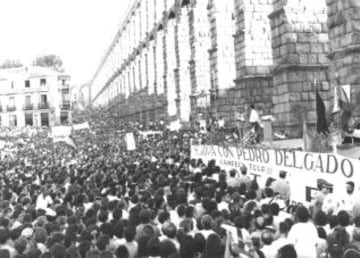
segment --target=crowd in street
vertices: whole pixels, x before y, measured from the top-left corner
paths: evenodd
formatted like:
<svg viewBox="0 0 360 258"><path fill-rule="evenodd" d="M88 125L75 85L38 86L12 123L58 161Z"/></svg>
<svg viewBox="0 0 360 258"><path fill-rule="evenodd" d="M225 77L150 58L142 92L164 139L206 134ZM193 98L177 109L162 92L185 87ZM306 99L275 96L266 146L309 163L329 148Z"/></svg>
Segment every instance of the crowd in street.
<svg viewBox="0 0 360 258"><path fill-rule="evenodd" d="M348 182L344 188L344 196L336 198L330 194L332 186L323 181L319 181L319 190L310 205L295 204L291 202L291 191L286 180L286 171L279 171L279 177L267 180L266 185L260 185L248 172L245 165L239 170L224 171L213 160L206 164L201 160L192 160L190 154L191 142L202 136L196 132L190 131L171 132L164 129L159 137L141 138L137 133L136 124L110 125L105 115L99 111L79 114L75 119L89 122L91 129L75 132L73 136L77 149L72 148L61 143L54 144L45 129L33 134L14 137L2 138L10 144L1 149L0 172L0 258L88 258L92 257L111 258L228 258L232 257L301 258L316 258L320 257L339 258L360 257L360 197L357 182ZM132 131L136 137L136 150L127 151L122 133Z"/></svg>

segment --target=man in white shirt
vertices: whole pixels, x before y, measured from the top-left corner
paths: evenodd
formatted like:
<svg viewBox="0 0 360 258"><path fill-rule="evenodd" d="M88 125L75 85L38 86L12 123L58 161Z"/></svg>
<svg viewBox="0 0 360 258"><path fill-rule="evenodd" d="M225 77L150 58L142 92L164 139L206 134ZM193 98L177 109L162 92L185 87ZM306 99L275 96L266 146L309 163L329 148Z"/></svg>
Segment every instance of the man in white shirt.
<svg viewBox="0 0 360 258"><path fill-rule="evenodd" d="M358 191L355 191L355 186L353 181L349 181L347 182L346 183L346 193L341 197L340 201L340 205L339 210L344 210L350 213L352 212L354 205L356 202L356 201L360 199L360 195Z"/></svg>
<svg viewBox="0 0 360 258"><path fill-rule="evenodd" d="M287 237L289 230L289 226L285 223L287 222L280 222L278 228L279 228L278 233L279 231L277 238L272 244L273 247L277 250L284 246L291 243L289 241L287 238Z"/></svg>
<svg viewBox="0 0 360 258"><path fill-rule="evenodd" d="M260 128L261 122L260 117L256 109L254 104L251 104L250 106L251 112L250 110L249 123L251 124L252 128L256 134L257 143L258 141L259 143L259 138Z"/></svg>
<svg viewBox="0 0 360 258"><path fill-rule="evenodd" d="M296 251L299 258L317 257L317 251L316 246L319 241L317 229L313 223L309 221L310 217L309 211L303 206L299 206L296 211L296 218L298 222L292 226L289 232L288 237L289 242L294 245Z"/></svg>
<svg viewBox="0 0 360 258"><path fill-rule="evenodd" d="M48 208L48 206L53 204L53 201L51 197L48 192L48 190L44 187L41 188L41 192L38 196L36 202L36 210L41 209L46 211Z"/></svg>
<svg viewBox="0 0 360 258"><path fill-rule="evenodd" d="M277 246L274 246L273 243L274 238L273 234L269 231L264 231L261 235L261 239L264 245L261 250L266 256L266 258L275 258L277 257L277 253L278 251Z"/></svg>
<svg viewBox="0 0 360 258"><path fill-rule="evenodd" d="M212 234L216 234L216 232L212 229L214 224L215 223L210 215L204 215L201 220L201 225L202 223L203 228L200 232L204 237L206 239Z"/></svg>
<svg viewBox="0 0 360 258"><path fill-rule="evenodd" d="M220 119L218 121L218 128L220 129L224 129L225 125L225 122L223 118L221 116Z"/></svg>

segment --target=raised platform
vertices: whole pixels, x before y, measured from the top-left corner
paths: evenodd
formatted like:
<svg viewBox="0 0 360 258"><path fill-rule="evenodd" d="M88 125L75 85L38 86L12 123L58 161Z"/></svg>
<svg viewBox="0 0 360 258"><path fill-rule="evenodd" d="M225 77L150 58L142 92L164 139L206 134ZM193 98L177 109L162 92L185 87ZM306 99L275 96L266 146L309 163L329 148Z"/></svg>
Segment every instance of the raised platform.
<svg viewBox="0 0 360 258"><path fill-rule="evenodd" d="M297 139L277 140L276 141L268 142L262 142L262 144L271 148L283 148L292 149L303 148L303 140L304 139L301 138ZM360 146L356 145L340 145L337 151L339 153L337 154L342 156L351 158L358 159L360 158Z"/></svg>

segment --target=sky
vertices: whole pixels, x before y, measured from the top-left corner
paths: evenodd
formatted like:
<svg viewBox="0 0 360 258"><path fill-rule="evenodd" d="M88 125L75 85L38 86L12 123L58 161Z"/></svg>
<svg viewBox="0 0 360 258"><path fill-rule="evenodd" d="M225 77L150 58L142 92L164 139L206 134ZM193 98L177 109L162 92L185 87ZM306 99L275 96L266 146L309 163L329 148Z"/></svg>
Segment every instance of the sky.
<svg viewBox="0 0 360 258"><path fill-rule="evenodd" d="M33 59L39 56L49 54L56 54L63 60L65 71L71 75L73 84L79 85L90 81L101 61L101 60L116 34L117 29L124 17L129 6L135 0L0 0L0 63L7 59L19 59L24 64L31 64Z"/></svg>

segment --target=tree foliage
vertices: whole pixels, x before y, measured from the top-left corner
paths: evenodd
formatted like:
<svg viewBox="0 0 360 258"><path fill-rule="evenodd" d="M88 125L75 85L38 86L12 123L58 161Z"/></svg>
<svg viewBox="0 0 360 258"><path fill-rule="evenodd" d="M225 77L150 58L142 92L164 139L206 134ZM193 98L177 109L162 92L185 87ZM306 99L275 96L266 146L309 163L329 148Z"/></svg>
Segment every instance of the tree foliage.
<svg viewBox="0 0 360 258"><path fill-rule="evenodd" d="M0 69L15 68L24 66L23 65L19 60L15 60L7 59L0 65Z"/></svg>
<svg viewBox="0 0 360 258"><path fill-rule="evenodd" d="M47 67L51 68L57 71L63 71L63 63L62 59L59 56L52 54L48 55L46 55L36 58L35 63L36 66Z"/></svg>

